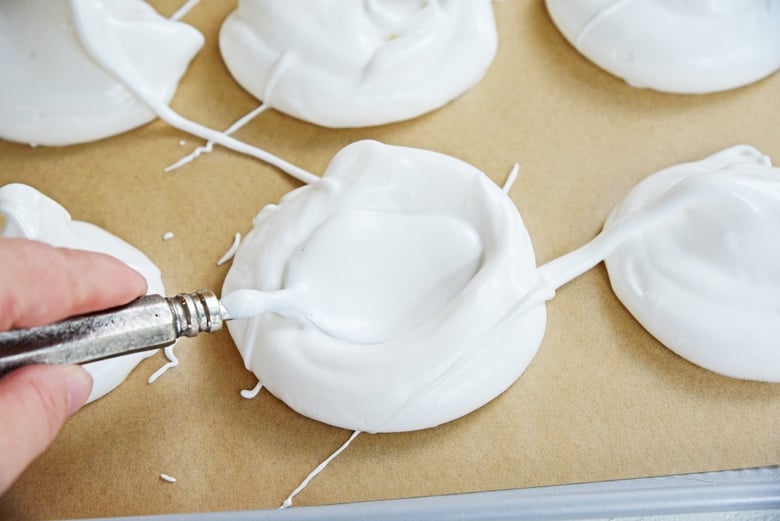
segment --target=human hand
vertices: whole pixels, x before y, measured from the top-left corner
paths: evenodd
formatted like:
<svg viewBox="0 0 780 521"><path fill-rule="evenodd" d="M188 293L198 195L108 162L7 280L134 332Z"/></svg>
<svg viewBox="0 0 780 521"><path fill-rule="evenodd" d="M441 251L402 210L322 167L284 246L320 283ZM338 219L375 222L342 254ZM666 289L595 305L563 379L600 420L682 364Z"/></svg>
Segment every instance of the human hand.
<svg viewBox="0 0 780 521"><path fill-rule="evenodd" d="M26 328L53 322L72 316L124 304L144 294L146 290L146 281L141 275L113 257L95 253L50 247L42 243L20 239L0 239L0 331L15 328ZM79 366L36 365L21 368L0 379L0 496L6 491L28 465L46 449L56 436L67 418L84 404L92 388L92 377Z"/></svg>

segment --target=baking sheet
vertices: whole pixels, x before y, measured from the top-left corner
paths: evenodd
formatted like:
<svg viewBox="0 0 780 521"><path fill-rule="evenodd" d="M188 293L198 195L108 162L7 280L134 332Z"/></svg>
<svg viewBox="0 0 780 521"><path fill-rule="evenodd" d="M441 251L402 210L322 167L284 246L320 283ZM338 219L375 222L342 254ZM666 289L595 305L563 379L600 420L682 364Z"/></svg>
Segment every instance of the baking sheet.
<svg viewBox="0 0 780 521"><path fill-rule="evenodd" d="M524 375L503 395L471 415L435 429L403 434L362 435L296 498L297 506L482 491L761 466L780 463L780 385L738 381L707 372L675 356L646 333L614 297L602 265L564 287L548 306L548 328L540 351ZM362 138L435 150L469 161L500 184L515 161L523 166L511 193L530 231L540 265L577 247L596 235L610 209L641 179L663 167L699 158L736 143L747 143L780 160L780 74L739 90L704 96L678 96L635 89L588 63L557 33L540 1L509 0L494 4L500 38L498 55L486 77L475 89L440 110L408 122L367 129L326 130L269 110L236 134L238 138L264 148L312 172L321 173L340 147ZM266 392L248 402L237 395L256 381L245 371L227 331L182 342L177 352L182 364L148 386L145 379L165 361L160 354L142 363L118 389L73 417L53 447L35 462L0 502L0 519L37 519L275 508L318 463L344 442L351 433L299 416ZM237 232L247 233L258 210L300 184L271 167L220 148L172 174L162 170L201 142L158 121L134 131L95 143L64 148L43 148L0 142L0 184L24 181L59 201L78 219L96 223L145 251L160 267L169 294L204 287L219 289L229 266L215 266ZM204 32L206 44L185 75L172 105L187 118L221 129L259 104L233 81L219 58L216 32L235 2L203 2L183 19ZM173 14L180 1L151 1L164 14ZM178 478L174 485L159 480L160 472ZM168 230L176 237L162 241Z"/></svg>
<svg viewBox="0 0 780 521"><path fill-rule="evenodd" d="M536 521L567 521L586 519L597 521L747 521L767 521L780 518L780 467L759 468L611 481L452 495L304 507L283 511L266 509L262 510L176 514L164 514L157 516L122 517L122 521L342 521L395 521L401 519L413 519L423 521L449 521L453 519L478 519L482 521L515 521L519 519L532 519Z"/></svg>

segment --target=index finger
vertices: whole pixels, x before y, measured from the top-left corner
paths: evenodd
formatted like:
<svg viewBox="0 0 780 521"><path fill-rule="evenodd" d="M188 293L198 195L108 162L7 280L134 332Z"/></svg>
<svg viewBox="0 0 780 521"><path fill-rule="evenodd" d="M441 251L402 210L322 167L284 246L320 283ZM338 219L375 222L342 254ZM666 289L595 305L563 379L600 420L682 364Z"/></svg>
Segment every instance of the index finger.
<svg viewBox="0 0 780 521"><path fill-rule="evenodd" d="M76 315L124 304L146 293L146 282L143 276L117 259L105 254L62 248L55 248L39 242L22 239L0 238L0 331L12 328L30 327L52 322Z"/></svg>

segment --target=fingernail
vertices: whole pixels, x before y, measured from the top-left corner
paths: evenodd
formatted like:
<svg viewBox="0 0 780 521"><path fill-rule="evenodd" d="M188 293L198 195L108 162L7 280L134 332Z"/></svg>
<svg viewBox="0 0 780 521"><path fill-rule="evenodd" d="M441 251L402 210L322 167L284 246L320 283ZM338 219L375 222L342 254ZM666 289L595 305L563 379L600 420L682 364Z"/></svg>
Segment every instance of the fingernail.
<svg viewBox="0 0 780 521"><path fill-rule="evenodd" d="M67 414L70 416L80 409L86 401L92 389L93 382L92 377L87 371L79 366L72 366L66 378L67 396Z"/></svg>

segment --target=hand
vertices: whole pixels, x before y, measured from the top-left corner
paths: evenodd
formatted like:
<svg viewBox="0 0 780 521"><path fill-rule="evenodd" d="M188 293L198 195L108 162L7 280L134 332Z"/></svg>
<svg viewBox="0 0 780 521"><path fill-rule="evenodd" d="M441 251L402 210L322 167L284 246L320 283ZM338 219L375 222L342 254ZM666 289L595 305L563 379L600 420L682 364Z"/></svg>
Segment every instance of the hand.
<svg viewBox="0 0 780 521"><path fill-rule="evenodd" d="M107 255L51 247L35 241L0 238L0 331L46 324L72 316L124 304L144 294L146 290L146 283L143 277L120 261ZM92 377L79 366L34 365L17 370L0 379L0 495L6 491L28 465L52 442L67 418L84 404L92 388Z"/></svg>

